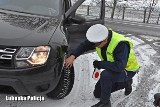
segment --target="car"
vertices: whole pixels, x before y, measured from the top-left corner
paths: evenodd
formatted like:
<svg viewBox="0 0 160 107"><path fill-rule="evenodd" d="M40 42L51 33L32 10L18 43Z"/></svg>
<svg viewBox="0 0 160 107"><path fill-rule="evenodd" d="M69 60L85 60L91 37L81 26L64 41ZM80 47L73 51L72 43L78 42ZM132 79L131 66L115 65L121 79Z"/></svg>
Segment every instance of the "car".
<svg viewBox="0 0 160 107"><path fill-rule="evenodd" d="M75 47L76 45L85 39L85 34L88 28L93 25L99 23L104 25L105 7L105 0L100 0L99 12L97 17L90 15L78 14L78 10L86 0L79 0L76 2L69 0L0 0L0 86L9 86L13 88L19 95L42 95L46 94L50 97L59 99L63 98L68 95L71 91L73 87L75 75L74 72L74 66L71 68L67 68L63 65L66 58L71 52Z"/></svg>

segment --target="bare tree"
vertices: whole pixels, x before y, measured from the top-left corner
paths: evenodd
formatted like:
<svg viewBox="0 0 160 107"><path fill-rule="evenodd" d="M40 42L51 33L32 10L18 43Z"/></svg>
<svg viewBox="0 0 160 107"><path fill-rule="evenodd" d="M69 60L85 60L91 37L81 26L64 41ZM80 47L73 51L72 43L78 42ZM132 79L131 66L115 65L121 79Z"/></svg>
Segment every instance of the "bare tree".
<svg viewBox="0 0 160 107"><path fill-rule="evenodd" d="M113 6L111 14L111 19L113 19L116 7L117 3L117 0L113 0Z"/></svg>
<svg viewBox="0 0 160 107"><path fill-rule="evenodd" d="M144 8L144 12L143 23L145 23L146 19L147 8Z"/></svg>
<svg viewBox="0 0 160 107"><path fill-rule="evenodd" d="M140 6L143 10L143 23L147 22L146 21L147 13L148 8L149 10L150 5L150 1L148 0L143 0L141 4L140 2L141 6Z"/></svg>
<svg viewBox="0 0 160 107"><path fill-rule="evenodd" d="M153 11L154 11L154 8L158 2L158 0L151 0L149 8L149 12L146 23L149 23L149 20Z"/></svg>
<svg viewBox="0 0 160 107"><path fill-rule="evenodd" d="M122 20L124 20L125 13L126 7L126 5L124 5L123 8ZM125 0L123 1L127 1L129 0Z"/></svg>
<svg viewBox="0 0 160 107"><path fill-rule="evenodd" d="M160 11L159 14L158 18L156 22L156 24L159 24L160 16Z"/></svg>
<svg viewBox="0 0 160 107"><path fill-rule="evenodd" d="M156 24L159 24L160 16L160 2L158 3L157 3L155 7L155 12L156 10L159 14L157 19Z"/></svg>
<svg viewBox="0 0 160 107"><path fill-rule="evenodd" d="M119 10L120 13L121 9L123 13L122 14L122 20L124 20L125 12L126 8L128 4L127 1L129 0L122 0L124 1L119 1L117 4L117 6Z"/></svg>
<svg viewBox="0 0 160 107"><path fill-rule="evenodd" d="M128 4L130 8L134 8L133 9L142 11L142 9L144 14L142 15L144 15L143 18L143 23L145 23L146 19L146 17L147 11L149 7L149 3L148 0L140 0L142 1L138 0L139 1L135 0L128 0Z"/></svg>

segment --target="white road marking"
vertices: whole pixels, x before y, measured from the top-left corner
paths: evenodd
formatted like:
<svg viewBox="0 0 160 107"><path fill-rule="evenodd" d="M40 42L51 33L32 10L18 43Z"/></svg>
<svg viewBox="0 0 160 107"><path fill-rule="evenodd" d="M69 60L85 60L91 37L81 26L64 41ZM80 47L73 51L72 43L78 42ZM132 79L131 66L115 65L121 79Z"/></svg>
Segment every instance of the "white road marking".
<svg viewBox="0 0 160 107"><path fill-rule="evenodd" d="M156 46L160 47L160 42L154 42L153 44Z"/></svg>

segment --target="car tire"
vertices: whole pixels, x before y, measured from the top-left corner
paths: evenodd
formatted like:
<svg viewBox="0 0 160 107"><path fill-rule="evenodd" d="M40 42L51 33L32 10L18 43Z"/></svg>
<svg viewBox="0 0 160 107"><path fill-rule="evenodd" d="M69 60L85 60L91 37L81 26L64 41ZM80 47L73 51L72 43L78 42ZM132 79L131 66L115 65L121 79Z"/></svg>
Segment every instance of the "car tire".
<svg viewBox="0 0 160 107"><path fill-rule="evenodd" d="M62 74L59 82L55 89L48 93L47 94L48 97L56 99L61 99L68 95L71 91L74 83L74 68L72 67L69 69L64 67L62 71Z"/></svg>

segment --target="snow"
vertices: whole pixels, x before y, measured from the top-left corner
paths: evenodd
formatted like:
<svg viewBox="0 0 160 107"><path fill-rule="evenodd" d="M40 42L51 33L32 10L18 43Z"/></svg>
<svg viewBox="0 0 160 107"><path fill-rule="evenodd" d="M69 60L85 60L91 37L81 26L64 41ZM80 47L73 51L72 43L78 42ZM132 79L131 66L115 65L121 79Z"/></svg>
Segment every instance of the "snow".
<svg viewBox="0 0 160 107"><path fill-rule="evenodd" d="M111 98L112 107L153 107L153 95L158 92L160 92L159 88L160 88L159 80L160 74L160 68L153 59L152 57L153 57L157 54L155 50L149 45L147 44L142 40L134 36L129 36L131 37L127 37L134 43L134 50L138 60L141 66L139 73L134 76L133 81L133 91L129 96L125 96L124 93L124 89L112 93ZM95 98L94 99L93 93L94 87L97 81L92 78L93 69L93 65L92 65L94 60L100 60L96 53L92 51L92 53L85 54L80 56L74 61L75 73L75 82L73 88L71 92L68 96L63 99L59 100L55 100L47 98L47 96L43 96L45 97L45 101L40 102L38 101L15 101L17 102L11 101L6 101L5 98L6 94L1 94L0 97L0 106L7 107L89 107L99 101L99 99Z"/></svg>
<svg viewBox="0 0 160 107"><path fill-rule="evenodd" d="M135 37L136 36L132 36L130 37L126 37L129 38L133 43L133 45L134 47L140 44L144 43L145 42L140 39Z"/></svg>

